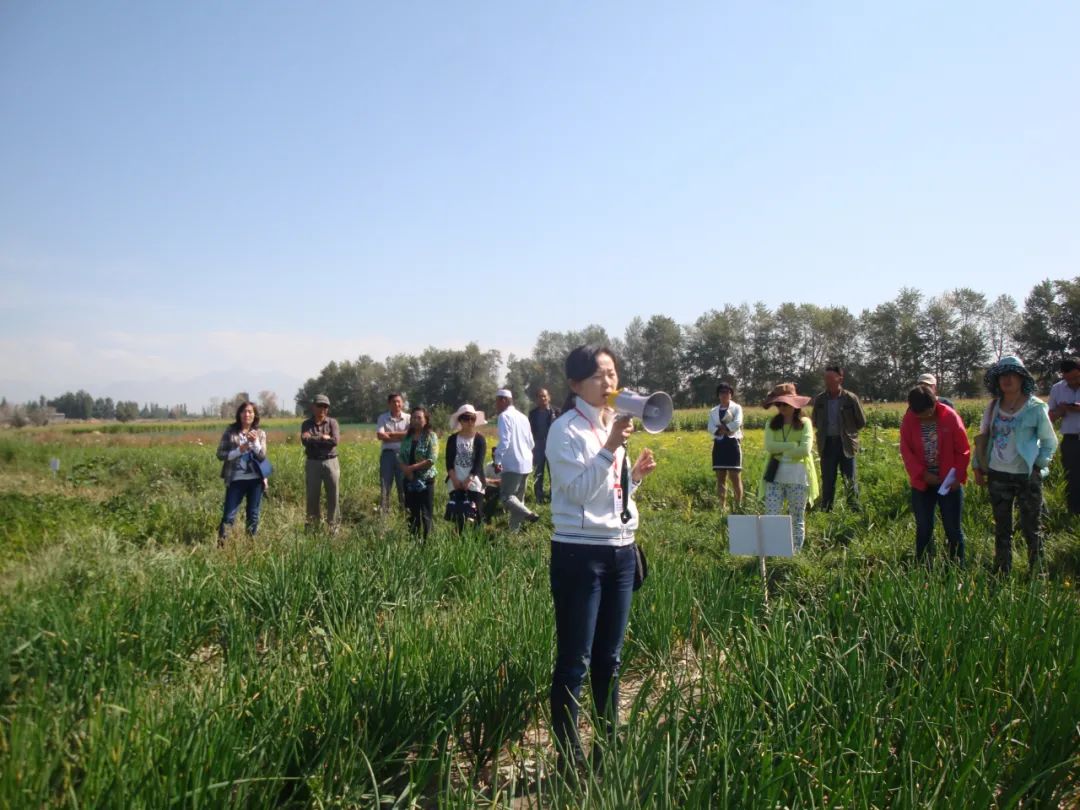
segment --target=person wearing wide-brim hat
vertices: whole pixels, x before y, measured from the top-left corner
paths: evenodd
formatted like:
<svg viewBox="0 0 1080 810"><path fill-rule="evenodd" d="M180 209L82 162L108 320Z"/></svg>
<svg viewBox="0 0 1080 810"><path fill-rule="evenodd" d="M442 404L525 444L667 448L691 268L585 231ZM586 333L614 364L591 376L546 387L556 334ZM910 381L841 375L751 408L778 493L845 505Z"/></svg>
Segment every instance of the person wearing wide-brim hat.
<svg viewBox="0 0 1080 810"><path fill-rule="evenodd" d="M762 483L766 514L782 514L785 502L792 521L792 532L795 550L801 551L805 538L805 509L818 497L818 478L812 455L814 436L810 419L802 416L801 410L811 401L810 397L800 396L794 383L783 383L773 388L763 403L763 408L776 407L778 412L764 428L766 463Z"/></svg>
<svg viewBox="0 0 1080 810"><path fill-rule="evenodd" d="M1011 571L1012 557L1013 510L1014 501L1019 508L1021 529L1027 543L1030 573L1037 573L1043 562L1043 540L1040 522L1043 505L1042 480L1048 473L1048 467L1058 443L1045 403L1034 395L1035 380L1018 357L1005 356L987 370L984 383L992 398L984 412L972 461L978 486L987 486L995 523L995 570L1007 574Z"/></svg>
<svg viewBox="0 0 1080 810"><path fill-rule="evenodd" d="M486 423L485 414L466 402L450 416L450 429L455 432L448 437L445 450L447 476L448 498L445 517L462 530L466 522L479 522L483 497L486 486L484 467L487 453L485 437L475 429Z"/></svg>
<svg viewBox="0 0 1080 810"><path fill-rule="evenodd" d="M338 529L338 516L340 471L337 449L340 438L340 430L337 420L329 417L330 399L324 394L317 394L312 401L313 416L301 424L301 442L305 450L306 522L308 528L316 528L320 521L320 500L322 488L326 489L327 511L327 523L332 533Z"/></svg>

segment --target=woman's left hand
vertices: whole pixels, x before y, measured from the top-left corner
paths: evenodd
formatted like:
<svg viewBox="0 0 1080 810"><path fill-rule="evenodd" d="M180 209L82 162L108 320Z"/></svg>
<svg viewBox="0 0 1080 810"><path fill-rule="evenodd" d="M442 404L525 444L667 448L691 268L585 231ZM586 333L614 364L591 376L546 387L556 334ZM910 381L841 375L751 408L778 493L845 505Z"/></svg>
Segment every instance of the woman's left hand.
<svg viewBox="0 0 1080 810"><path fill-rule="evenodd" d="M631 476L635 483L639 483L642 479L653 471L656 467L656 460L651 450L645 447L642 451L632 469Z"/></svg>

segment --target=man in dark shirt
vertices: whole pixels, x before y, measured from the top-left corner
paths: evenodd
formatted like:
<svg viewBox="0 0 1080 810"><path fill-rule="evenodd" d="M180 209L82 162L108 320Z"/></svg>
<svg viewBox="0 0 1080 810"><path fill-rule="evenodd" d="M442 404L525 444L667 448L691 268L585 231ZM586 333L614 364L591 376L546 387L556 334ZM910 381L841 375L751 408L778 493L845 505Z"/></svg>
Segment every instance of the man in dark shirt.
<svg viewBox="0 0 1080 810"><path fill-rule="evenodd" d="M530 411L528 417L535 445L533 450L534 478L534 494L536 503L543 503L551 499L544 496L544 479L546 463L545 449L547 436L551 425L559 415L558 410L551 408L549 392L545 389L540 389L537 393L537 406Z"/></svg>
<svg viewBox="0 0 1080 810"><path fill-rule="evenodd" d="M856 479L856 455L858 451L858 434L866 425L866 419L858 397L842 387L844 375L842 368L836 365L826 366L824 374L825 390L814 398L811 417L817 442L822 471L822 488L821 509L826 512L830 511L834 502L837 472L841 473L847 485L848 501L852 509L860 509L858 487Z"/></svg>
<svg viewBox="0 0 1080 810"><path fill-rule="evenodd" d="M306 455L305 475L306 489L306 525L312 529L320 523L320 502L321 490L325 486L327 498L327 522L332 533L336 532L338 527L339 480L340 472L337 448L340 438L340 430L337 420L329 417L330 402L327 396L320 394L313 399L313 416L301 424L301 439Z"/></svg>

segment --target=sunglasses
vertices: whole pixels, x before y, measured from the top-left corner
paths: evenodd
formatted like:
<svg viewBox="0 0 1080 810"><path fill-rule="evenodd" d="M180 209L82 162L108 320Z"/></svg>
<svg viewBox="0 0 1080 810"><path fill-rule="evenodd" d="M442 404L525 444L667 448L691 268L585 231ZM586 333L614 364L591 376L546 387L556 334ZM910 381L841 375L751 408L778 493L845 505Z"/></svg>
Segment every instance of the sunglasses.
<svg viewBox="0 0 1080 810"><path fill-rule="evenodd" d="M471 414L463 414L458 417L458 421L475 421L475 415Z"/></svg>

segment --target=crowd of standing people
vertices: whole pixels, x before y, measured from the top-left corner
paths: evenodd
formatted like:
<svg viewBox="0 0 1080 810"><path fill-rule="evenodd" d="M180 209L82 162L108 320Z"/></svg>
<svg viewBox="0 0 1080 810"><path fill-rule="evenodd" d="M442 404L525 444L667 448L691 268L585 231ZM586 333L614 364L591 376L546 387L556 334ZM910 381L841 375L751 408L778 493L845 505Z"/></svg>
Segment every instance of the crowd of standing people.
<svg viewBox="0 0 1080 810"><path fill-rule="evenodd" d="M989 398L971 445L966 425L950 400L938 395L935 375L921 374L909 393L900 431L900 453L909 481L917 560L929 560L934 554L934 524L940 514L950 561L965 563L963 513L969 466L977 485L986 488L994 519L995 570L1011 572L1014 511L1027 546L1030 569L1038 569L1043 559L1043 482L1059 442L1052 423L1059 423L1068 512L1080 516L1080 357L1064 358L1047 403L1035 396L1035 380L1017 357L1005 356L986 371L984 382ZM830 511L834 507L838 477L842 478L849 510L861 510L857 465L860 433L868 422L858 396L844 387L844 369L830 364L823 372L824 389L813 398L799 394L794 383L777 384L761 405L778 411L764 426L764 467L759 492L765 513L790 515L794 551L804 548L806 510ZM528 477L532 475L534 504L551 503L553 523L558 511L549 437L567 407L581 408L571 400L562 411L552 406L549 391L540 388L527 416L515 407L513 392L505 387L496 391L497 439L487 465L488 441L478 429L487 424L484 412L465 402L451 415L443 462L447 497L445 517L460 530L491 518L498 504L507 515L512 532L541 519L525 502ZM378 417L380 512L406 511L411 532L426 539L433 527L439 441L425 407L406 408L402 392L390 392L386 411ZM255 403L243 402L217 446L226 491L218 541L223 543L241 505L247 503L245 527L252 536L258 529L262 499L270 486L267 442ZM300 436L305 455L306 523L313 528L325 521L331 534L339 529L340 425L330 414L330 400L320 393L312 400L312 415L301 423ZM736 401L733 383L720 382L707 424L719 508L737 511L744 509L743 407ZM547 470L552 469L550 495L545 490Z"/></svg>
<svg viewBox="0 0 1080 810"><path fill-rule="evenodd" d="M524 502L528 475L534 476L534 502L550 502L552 526L549 574L554 613L556 651L550 694L551 718L560 767L570 774L601 767L603 748L616 740L621 655L633 594L648 572L643 552L634 540L640 522L634 494L656 467L656 457L646 448L631 465L626 444L634 429L632 418L614 413L609 404L619 385L617 359L607 347L579 346L566 357L565 372L570 393L560 412L551 406L549 393L542 389L527 417L515 407L511 389L496 392L497 437L492 464L486 464L485 414L466 402L451 415L443 462L447 494L446 518L460 530L483 519L493 495L508 514L511 531L540 519ZM985 387L990 396L972 444L962 418L949 400L938 396L934 375L921 375L909 392L900 430L900 455L909 480L917 559L930 561L936 514L942 517L949 559L963 566L966 554L962 518L969 466L978 485L986 487L993 514L996 570L1007 575L1012 569L1013 508L1018 510L1031 573L1043 568L1043 482L1058 444L1052 422L1060 422L1069 512L1080 515L1080 358L1066 358L1047 404L1034 395L1035 380L1017 357L1004 357L985 372ZM773 387L761 406L777 410L764 427L764 461L760 492L766 513L790 515L794 551L805 546L805 512L813 504L826 513L834 507L837 475L843 478L848 509L861 510L856 460L866 417L858 397L843 387L844 369L831 365L824 370L824 390L815 397L801 395L790 381ZM439 443L427 409L417 406L406 412L401 392L388 395L388 410L378 418L380 510L389 514L395 501L408 512L410 532L425 539L432 530ZM226 492L219 537L223 540L245 498L249 535L258 530L261 498L268 486L267 442L255 404L243 402L217 446ZM319 525L324 491L330 532L339 528L339 427L325 395L317 395L299 433L305 454L307 525ZM743 412L731 383L721 382L708 421L719 506L725 510L730 482L733 510L743 508ZM587 759L577 730L581 691L588 673L599 734ZM545 494L544 478L549 469L550 496Z"/></svg>

